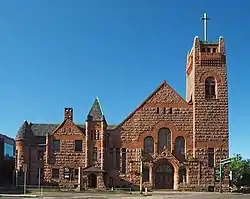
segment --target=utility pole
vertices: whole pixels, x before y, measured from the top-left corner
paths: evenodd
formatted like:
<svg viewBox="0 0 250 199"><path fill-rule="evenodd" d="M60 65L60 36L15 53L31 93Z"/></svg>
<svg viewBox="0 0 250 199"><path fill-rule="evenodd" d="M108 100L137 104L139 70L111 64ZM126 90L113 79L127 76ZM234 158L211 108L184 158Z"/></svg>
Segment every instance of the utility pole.
<svg viewBox="0 0 250 199"><path fill-rule="evenodd" d="M15 181L16 184L16 189L18 186L18 170L16 168L15 173L16 183Z"/></svg>
<svg viewBox="0 0 250 199"><path fill-rule="evenodd" d="M219 180L219 192L222 193L222 168L221 159L220 162L220 171L219 176L220 174L219 178L220 182Z"/></svg>
<svg viewBox="0 0 250 199"><path fill-rule="evenodd" d="M142 188L142 184L143 178L142 180L143 176L142 177L143 173L143 165L142 156L140 159L140 194L143 194Z"/></svg>
<svg viewBox="0 0 250 199"><path fill-rule="evenodd" d="M41 183L41 168L39 166L38 171L38 185L40 191Z"/></svg>

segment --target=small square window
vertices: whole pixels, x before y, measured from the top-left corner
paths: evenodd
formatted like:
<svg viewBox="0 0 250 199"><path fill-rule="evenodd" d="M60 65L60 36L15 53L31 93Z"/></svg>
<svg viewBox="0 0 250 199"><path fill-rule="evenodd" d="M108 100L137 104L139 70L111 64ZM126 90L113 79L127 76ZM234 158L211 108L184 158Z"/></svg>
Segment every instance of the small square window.
<svg viewBox="0 0 250 199"><path fill-rule="evenodd" d="M78 152L82 152L82 140L75 140L75 151Z"/></svg>
<svg viewBox="0 0 250 199"><path fill-rule="evenodd" d="M201 48L203 49L200 51L205 52L205 48Z"/></svg>
<svg viewBox="0 0 250 199"><path fill-rule="evenodd" d="M59 177L59 169L54 169L53 167L52 172L52 178L58 179Z"/></svg>
<svg viewBox="0 0 250 199"><path fill-rule="evenodd" d="M53 151L60 151L60 140L53 140Z"/></svg>

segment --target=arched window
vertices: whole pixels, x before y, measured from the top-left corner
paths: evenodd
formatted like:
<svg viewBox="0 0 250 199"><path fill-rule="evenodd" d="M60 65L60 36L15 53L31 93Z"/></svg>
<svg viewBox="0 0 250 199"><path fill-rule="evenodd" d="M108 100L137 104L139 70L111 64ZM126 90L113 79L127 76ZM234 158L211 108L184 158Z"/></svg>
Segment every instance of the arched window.
<svg viewBox="0 0 250 199"><path fill-rule="evenodd" d="M184 161L185 157L185 139L181 136L180 136L176 138L175 143L175 154L178 159L182 161Z"/></svg>
<svg viewBox="0 0 250 199"><path fill-rule="evenodd" d="M208 77L205 81L205 98L215 98L216 96L216 86L215 79L212 77Z"/></svg>
<svg viewBox="0 0 250 199"><path fill-rule="evenodd" d="M154 140L152 136L149 136L145 138L144 141L144 152L149 153L154 153Z"/></svg>
<svg viewBox="0 0 250 199"><path fill-rule="evenodd" d="M159 153L163 151L165 148L169 150L170 152L171 150L171 132L169 128L163 128L159 130L158 135L158 151Z"/></svg>

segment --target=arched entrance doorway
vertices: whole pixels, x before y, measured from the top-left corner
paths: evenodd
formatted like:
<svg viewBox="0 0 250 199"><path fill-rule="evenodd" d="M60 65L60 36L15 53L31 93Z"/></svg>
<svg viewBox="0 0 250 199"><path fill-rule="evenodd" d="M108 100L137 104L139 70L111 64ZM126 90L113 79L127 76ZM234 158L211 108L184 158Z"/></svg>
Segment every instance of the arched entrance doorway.
<svg viewBox="0 0 250 199"><path fill-rule="evenodd" d="M88 186L91 188L96 188L97 186L97 176L94 174L89 174L88 177Z"/></svg>
<svg viewBox="0 0 250 199"><path fill-rule="evenodd" d="M155 168L155 188L158 189L173 189L174 181L174 169L172 165L167 162L165 162L158 164Z"/></svg>

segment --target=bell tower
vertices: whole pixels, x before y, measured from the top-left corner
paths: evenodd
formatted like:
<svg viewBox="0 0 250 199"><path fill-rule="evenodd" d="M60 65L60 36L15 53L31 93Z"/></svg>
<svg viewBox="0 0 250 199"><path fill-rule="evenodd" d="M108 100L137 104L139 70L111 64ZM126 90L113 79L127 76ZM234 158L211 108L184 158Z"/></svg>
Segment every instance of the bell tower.
<svg viewBox="0 0 250 199"><path fill-rule="evenodd" d="M204 23L204 40L199 39L196 35L194 39L192 50L187 54L186 79L186 99L188 102L193 104L193 156L197 158L205 164L200 165L202 173L200 178L201 184L206 183L213 184L213 175L214 167L218 167L220 159L227 158L229 154L228 143L229 136L228 129L228 90L227 79L226 58L224 38L220 36L217 41L207 41L207 21L208 19L205 13L203 19Z"/></svg>

